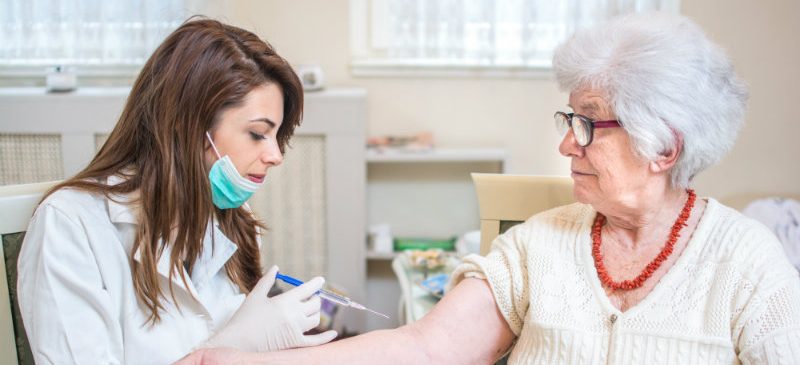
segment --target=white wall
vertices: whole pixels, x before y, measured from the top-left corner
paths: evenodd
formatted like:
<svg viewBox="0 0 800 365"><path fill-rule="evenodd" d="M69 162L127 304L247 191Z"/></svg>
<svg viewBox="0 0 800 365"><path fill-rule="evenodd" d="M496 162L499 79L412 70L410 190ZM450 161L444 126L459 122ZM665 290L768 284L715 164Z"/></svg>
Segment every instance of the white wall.
<svg viewBox="0 0 800 365"><path fill-rule="evenodd" d="M368 135L409 134L425 130L432 131L440 145L453 147L474 146L491 146L506 147L512 156L507 170L512 173L567 175L568 162L557 153L558 139L551 123L553 110L565 108L566 98L551 79L444 78L353 78L349 72L349 19L348 0L241 0L230 3L225 16L228 21L252 30L272 43L285 58L296 64L313 63L322 65L328 85L355 85L365 87L369 94ZM719 165L700 175L694 184L701 194L724 198L743 193L763 192L800 194L800 163L794 162L800 155L800 115L793 106L800 103L800 43L795 38L800 32L800 2L793 0L773 0L762 2L743 0L683 0L682 12L700 24L714 40L727 49L741 77L750 85L751 97L746 124L732 153Z"/></svg>
<svg viewBox="0 0 800 365"><path fill-rule="evenodd" d="M749 85L751 95L746 123L732 152L721 164L709 170L698 178L697 185L706 194L724 197L747 192L771 192L800 193L800 164L797 160L800 155L800 114L796 111L800 101L800 43L796 37L800 32L800 2L793 0L752 1L744 0L726 0L688 1L684 0L683 11L697 21L707 31L711 38L725 47L732 58L739 74Z"/></svg>

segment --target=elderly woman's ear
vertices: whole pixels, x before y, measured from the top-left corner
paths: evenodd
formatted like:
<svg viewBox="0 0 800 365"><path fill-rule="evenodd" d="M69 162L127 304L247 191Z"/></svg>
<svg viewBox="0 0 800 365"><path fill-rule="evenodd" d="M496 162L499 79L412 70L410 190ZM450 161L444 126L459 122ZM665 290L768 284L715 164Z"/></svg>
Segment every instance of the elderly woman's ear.
<svg viewBox="0 0 800 365"><path fill-rule="evenodd" d="M682 136L678 133L674 133L675 139L675 145L671 149L661 152L656 159L650 163L650 170L654 173L659 173L669 171L677 162L681 154L684 143Z"/></svg>

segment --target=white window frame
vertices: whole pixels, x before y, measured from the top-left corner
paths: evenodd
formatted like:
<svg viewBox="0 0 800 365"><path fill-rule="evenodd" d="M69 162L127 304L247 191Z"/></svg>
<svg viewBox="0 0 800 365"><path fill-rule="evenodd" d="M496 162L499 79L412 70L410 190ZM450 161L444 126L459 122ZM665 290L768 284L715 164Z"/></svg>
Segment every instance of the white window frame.
<svg viewBox="0 0 800 365"><path fill-rule="evenodd" d="M532 65L474 65L452 64L437 61L420 63L412 60L401 60L393 59L381 54L381 49L385 49L388 42L388 34L384 34L383 28L372 25L377 24L385 24L388 20L388 3L384 0L349 0L350 12L350 33L351 57L350 66L352 75L356 77L446 77L460 78L479 77L514 78L532 78L547 79L552 78L552 70L550 62ZM662 5L662 10L668 12L679 13L680 7L680 0L665 0Z"/></svg>

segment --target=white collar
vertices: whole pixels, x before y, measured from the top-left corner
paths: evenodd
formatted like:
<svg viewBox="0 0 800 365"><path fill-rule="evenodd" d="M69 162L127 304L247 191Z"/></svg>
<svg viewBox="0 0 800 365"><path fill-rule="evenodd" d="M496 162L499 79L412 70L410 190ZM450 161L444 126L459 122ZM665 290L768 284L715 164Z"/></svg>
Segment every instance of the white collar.
<svg viewBox="0 0 800 365"><path fill-rule="evenodd" d="M182 280L180 280L180 273L175 273L171 279L174 284L189 291L194 296L198 298L196 288L202 287L220 271L237 250L238 246L225 236L219 228L217 224L210 224L207 227L205 236L203 240L203 248L197 260L194 264L188 287L184 287ZM163 253L159 258L157 264L157 272L165 278L169 278L169 273L172 268L170 264L170 250L165 249ZM141 246L133 255L133 259L138 262L141 262ZM189 277L184 268L180 267L184 275ZM158 246L164 244L161 239Z"/></svg>
<svg viewBox="0 0 800 365"><path fill-rule="evenodd" d="M140 210L140 204L133 202L138 199L138 192L132 192L124 195L114 194L106 198L108 205L109 219L114 223L121 223L138 224L138 218ZM118 175L112 175L107 178L106 185L116 185L122 183L127 180L123 177Z"/></svg>
<svg viewBox="0 0 800 365"><path fill-rule="evenodd" d="M189 288L185 288L197 298L194 286L200 287L218 273L237 250L238 246L222 233L216 220L210 220L207 226L200 255L194 265ZM107 198L109 217L112 223L125 223L138 225L141 205L133 202L138 198L138 191L122 195L115 194ZM166 248L157 263L157 270L164 278L169 278L170 266L170 251ZM107 177L107 185L115 185L126 181L124 177L117 175ZM179 273L175 273L172 278L172 282L184 289ZM141 247L133 254L134 261L141 262ZM160 240L159 247L164 243Z"/></svg>
<svg viewBox="0 0 800 365"><path fill-rule="evenodd" d="M214 220L208 224L203 242L203 248L195 263L191 277L195 285L202 286L222 269L226 263L238 249L237 245L224 235L216 221Z"/></svg>

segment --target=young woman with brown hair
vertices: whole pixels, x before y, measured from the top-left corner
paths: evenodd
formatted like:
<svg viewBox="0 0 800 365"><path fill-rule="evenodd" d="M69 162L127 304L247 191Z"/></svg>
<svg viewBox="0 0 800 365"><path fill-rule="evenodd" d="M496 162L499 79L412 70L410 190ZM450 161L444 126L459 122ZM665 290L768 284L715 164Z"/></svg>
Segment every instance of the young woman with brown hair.
<svg viewBox="0 0 800 365"><path fill-rule="evenodd" d="M265 295L275 281L276 266L262 276L259 248L259 224L244 203L263 182L268 169L281 164L285 147L302 117L303 89L291 66L253 33L209 19L189 20L170 35L148 60L133 86L118 123L87 168L51 189L33 216L20 256L18 289L23 319L36 363L168 363L199 347L210 346L265 351L322 344L334 338L334 331L308 337L303 333L318 324L320 303L315 293L325 282L321 277L270 299Z"/></svg>

